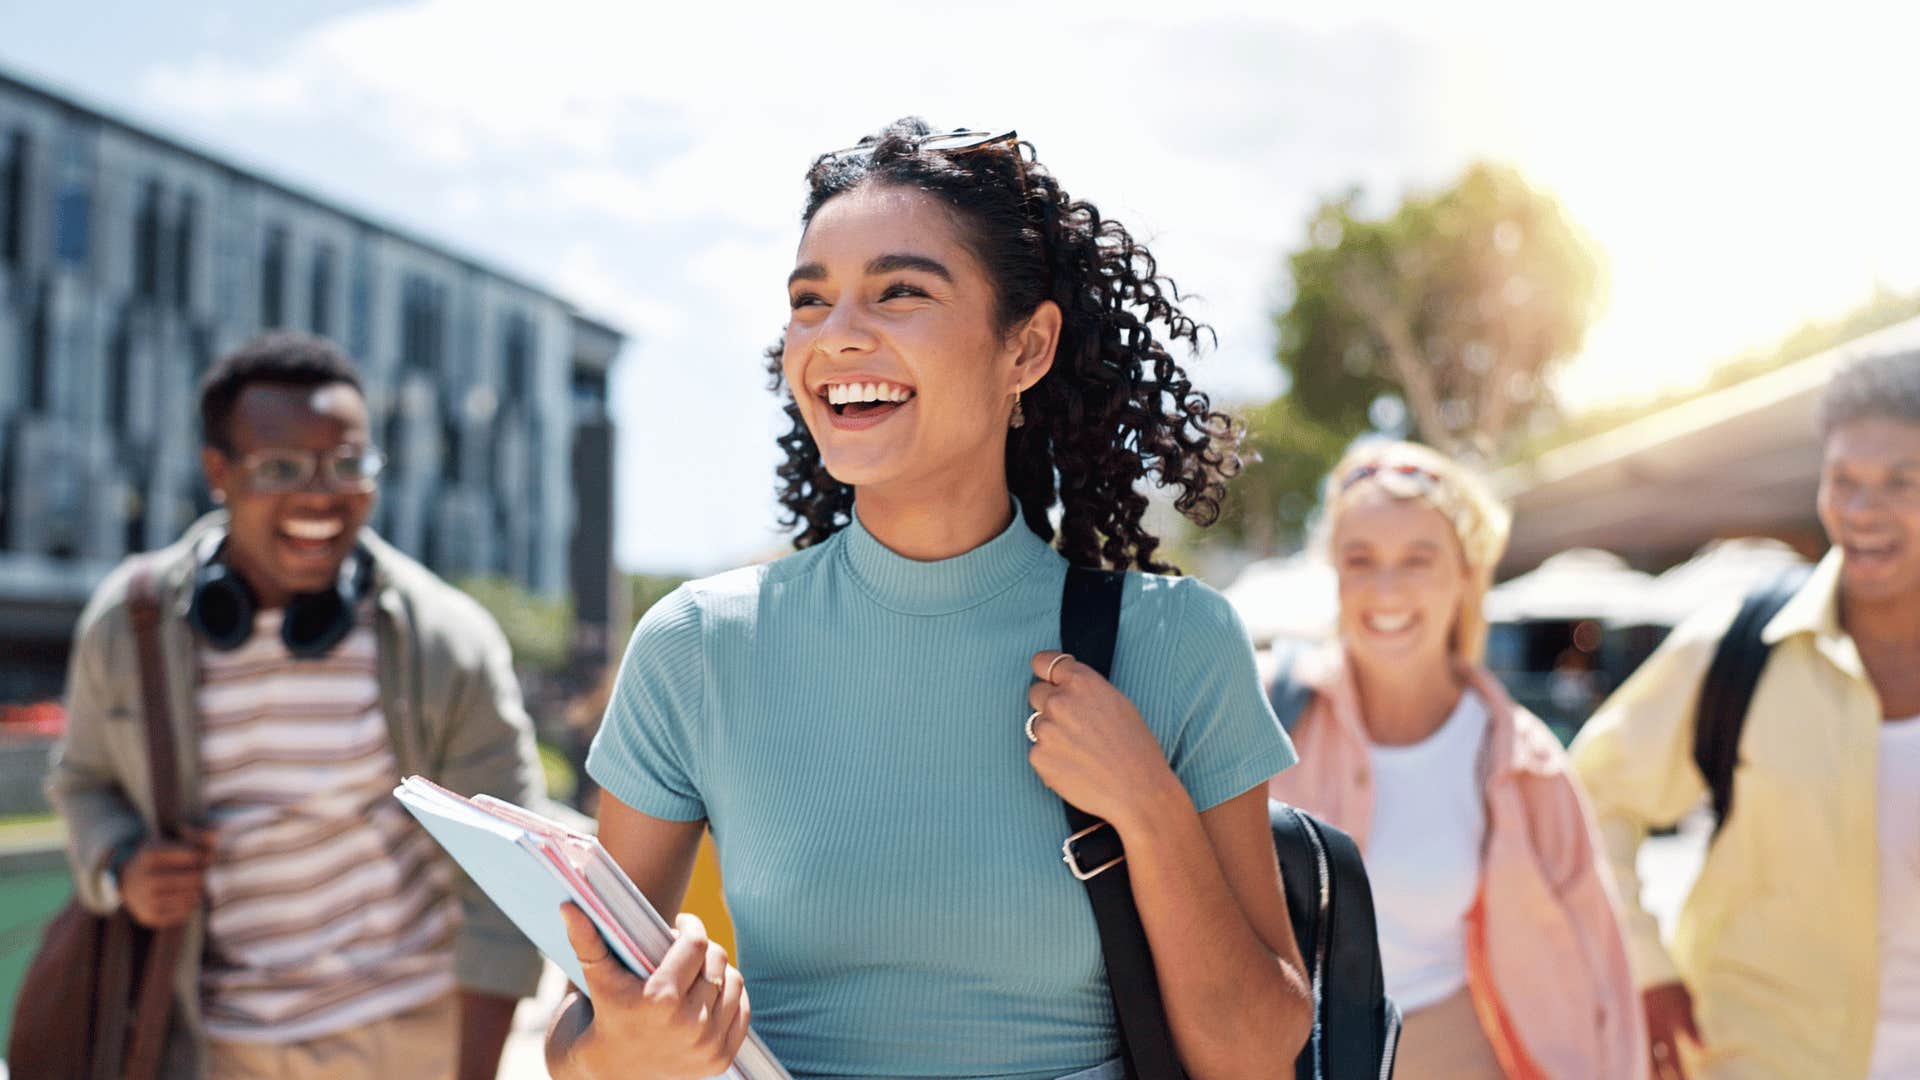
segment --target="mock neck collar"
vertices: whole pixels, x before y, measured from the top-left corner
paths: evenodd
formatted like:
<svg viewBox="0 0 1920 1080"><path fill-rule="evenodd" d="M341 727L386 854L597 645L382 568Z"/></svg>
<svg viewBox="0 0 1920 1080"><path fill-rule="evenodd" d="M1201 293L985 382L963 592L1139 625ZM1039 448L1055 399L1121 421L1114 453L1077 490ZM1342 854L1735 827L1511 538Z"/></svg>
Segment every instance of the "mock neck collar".
<svg viewBox="0 0 1920 1080"><path fill-rule="evenodd" d="M954 557L931 561L912 560L890 550L866 529L855 511L850 524L842 531L841 553L853 578L874 601L891 610L916 616L955 613L990 599L1018 583L1052 550L1022 519L1017 499L1013 501L1013 520L998 535L978 547Z"/></svg>

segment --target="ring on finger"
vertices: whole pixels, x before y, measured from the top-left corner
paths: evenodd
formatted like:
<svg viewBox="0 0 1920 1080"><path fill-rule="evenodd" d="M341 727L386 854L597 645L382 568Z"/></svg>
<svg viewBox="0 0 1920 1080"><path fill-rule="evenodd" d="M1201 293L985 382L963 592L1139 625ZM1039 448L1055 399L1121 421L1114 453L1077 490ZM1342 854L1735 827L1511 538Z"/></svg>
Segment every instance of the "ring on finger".
<svg viewBox="0 0 1920 1080"><path fill-rule="evenodd" d="M1024 724L1024 729L1026 737L1030 743L1037 744L1038 738L1033 725L1043 715L1040 711L1036 710L1029 715Z"/></svg>
<svg viewBox="0 0 1920 1080"><path fill-rule="evenodd" d="M1043 675L1043 680L1053 685L1059 685L1053 681L1053 674L1056 667L1063 661L1073 659L1071 655L1063 652L1054 658L1047 667Z"/></svg>

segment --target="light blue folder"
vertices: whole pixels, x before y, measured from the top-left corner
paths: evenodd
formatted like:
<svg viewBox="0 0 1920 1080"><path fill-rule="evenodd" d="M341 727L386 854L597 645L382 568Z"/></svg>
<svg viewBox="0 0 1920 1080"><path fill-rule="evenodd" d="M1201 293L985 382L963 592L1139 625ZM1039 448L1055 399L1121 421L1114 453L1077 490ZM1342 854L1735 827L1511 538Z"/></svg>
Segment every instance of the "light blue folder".
<svg viewBox="0 0 1920 1080"><path fill-rule="evenodd" d="M613 954L635 974L649 973L672 939L665 921L593 838L575 834L522 808L494 800L472 801L413 776L395 789L395 796L472 879L544 955L556 963L583 994L588 992L578 959L570 943L559 908L571 900L594 921ZM757 1036L750 1033L727 1076L747 1080L792 1080ZM578 890L541 851L543 841L560 845L607 914ZM547 840L532 829L486 809L486 802L498 807L507 815L521 815L563 839ZM626 948L621 930L649 955L644 960ZM609 924L609 916L619 922L619 930Z"/></svg>

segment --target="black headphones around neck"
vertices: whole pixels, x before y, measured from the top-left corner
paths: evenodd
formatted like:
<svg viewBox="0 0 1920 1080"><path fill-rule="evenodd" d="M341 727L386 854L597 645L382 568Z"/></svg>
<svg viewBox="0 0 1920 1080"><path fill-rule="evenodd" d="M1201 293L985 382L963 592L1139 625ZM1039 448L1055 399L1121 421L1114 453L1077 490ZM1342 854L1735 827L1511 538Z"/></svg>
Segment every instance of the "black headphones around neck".
<svg viewBox="0 0 1920 1080"><path fill-rule="evenodd" d="M299 659L313 659L327 655L355 626L357 605L365 595L371 577L372 557L364 546L357 545L342 566L335 588L322 592L297 594L289 601L282 620L281 637L289 652ZM188 623L210 648L231 652L247 642L252 635L259 602L242 576L220 559L228 538L223 532L201 544L187 616Z"/></svg>

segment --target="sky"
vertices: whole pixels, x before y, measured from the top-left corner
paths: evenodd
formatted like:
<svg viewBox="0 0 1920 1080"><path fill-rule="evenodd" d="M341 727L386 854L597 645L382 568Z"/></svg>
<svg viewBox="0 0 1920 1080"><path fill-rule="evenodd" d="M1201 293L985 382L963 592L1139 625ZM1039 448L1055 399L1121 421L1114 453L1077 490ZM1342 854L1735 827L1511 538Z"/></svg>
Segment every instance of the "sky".
<svg viewBox="0 0 1920 1080"><path fill-rule="evenodd" d="M1191 366L1197 383L1224 401L1263 401L1281 390L1270 319L1287 294L1283 263L1318 200L1358 185L1376 210L1447 183L1475 159L1505 160L1556 197L1597 242L1609 265L1608 305L1556 386L1572 408L1647 396L1700 379L1713 362L1862 301L1876 285L1920 289L1920 141L1911 136L1911 54L1920 6L1826 2L1789 20L1740 4L1521 4L1110 2L741 4L181 2L164 5L0 0L0 65L543 284L631 334L611 390L618 430L616 559L628 570L705 573L777 551L773 436L785 427L759 358L781 329L807 162L907 114L943 127L1017 128L1067 189L1143 236L1220 341Z"/></svg>

